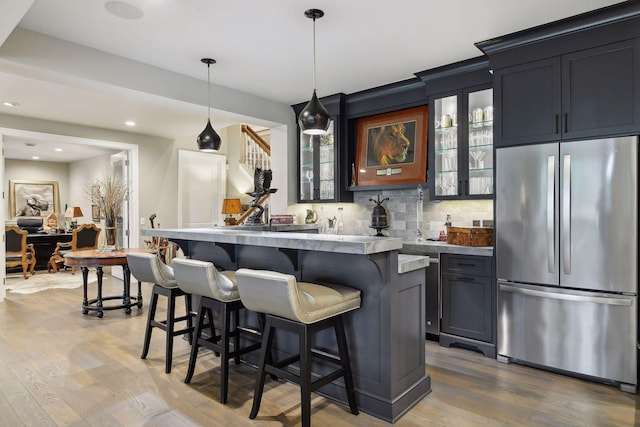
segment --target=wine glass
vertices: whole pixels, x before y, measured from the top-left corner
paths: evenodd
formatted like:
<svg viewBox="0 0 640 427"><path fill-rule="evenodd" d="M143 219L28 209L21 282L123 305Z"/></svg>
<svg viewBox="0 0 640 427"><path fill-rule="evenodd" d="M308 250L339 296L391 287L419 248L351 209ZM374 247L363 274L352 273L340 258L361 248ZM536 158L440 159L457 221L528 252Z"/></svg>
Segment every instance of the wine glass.
<svg viewBox="0 0 640 427"><path fill-rule="evenodd" d="M305 176L307 179L309 183L311 183L313 179L314 176L313 171L309 170L305 172Z"/></svg>

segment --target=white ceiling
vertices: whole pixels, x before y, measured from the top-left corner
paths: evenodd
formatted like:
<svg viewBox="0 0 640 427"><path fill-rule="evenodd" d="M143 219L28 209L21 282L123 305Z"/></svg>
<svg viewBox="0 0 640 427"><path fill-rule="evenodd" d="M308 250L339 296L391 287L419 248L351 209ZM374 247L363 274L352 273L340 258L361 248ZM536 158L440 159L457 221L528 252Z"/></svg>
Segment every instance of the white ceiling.
<svg viewBox="0 0 640 427"><path fill-rule="evenodd" d="M446 0L371 0L365 1L323 0L242 0L126 0L142 12L140 19L122 19L108 12L105 7L107 0L0 0L0 92L0 113L31 117L141 133L174 139L198 134L205 123L207 98L204 92L202 102L191 103L150 94L141 88L107 88L97 74L94 81L67 74L63 75L51 66L39 68L35 58L24 58L17 52L5 53L2 45L18 29L31 31L197 79L206 81L206 66L199 61L204 56L218 60L211 68L211 81L218 85L291 105L308 100L312 90L312 21L303 16L306 9L316 7L324 10L326 16L316 22L317 87L319 97L339 92L350 93L414 77L414 73L480 55L473 43L620 2L616 0ZM214 110L211 120L219 126L229 125L240 118ZM133 118L137 123L136 128L126 129L123 122ZM4 101L18 102L18 107L1 106ZM96 59L95 67L98 71L102 64ZM13 155L8 143L7 158ZM17 145L26 143L18 138Z"/></svg>

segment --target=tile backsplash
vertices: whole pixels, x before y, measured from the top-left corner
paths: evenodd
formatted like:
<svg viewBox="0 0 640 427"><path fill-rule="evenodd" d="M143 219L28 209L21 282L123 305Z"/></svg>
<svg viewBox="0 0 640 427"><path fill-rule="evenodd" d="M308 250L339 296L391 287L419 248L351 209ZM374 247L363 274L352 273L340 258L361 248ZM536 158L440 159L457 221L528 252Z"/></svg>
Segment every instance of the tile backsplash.
<svg viewBox="0 0 640 427"><path fill-rule="evenodd" d="M329 218L339 217L339 207L343 208L344 233L358 235L375 235L376 231L370 227L372 211L375 203L369 199L390 198L382 204L385 208L387 213L389 228L383 231L385 235L393 237L400 237L406 240L416 239L417 231L418 194L416 189L399 190L360 191L354 193L354 203L318 204L301 204L289 206L289 212L295 215L297 223L304 223L307 209L312 209L316 211L319 217L319 225L326 227ZM472 226L474 221L478 221L482 224L493 220L493 200L439 201L429 201L428 192L425 187L424 192L422 233L424 238L438 238L440 231L446 230L445 223L447 215L451 215L451 226Z"/></svg>

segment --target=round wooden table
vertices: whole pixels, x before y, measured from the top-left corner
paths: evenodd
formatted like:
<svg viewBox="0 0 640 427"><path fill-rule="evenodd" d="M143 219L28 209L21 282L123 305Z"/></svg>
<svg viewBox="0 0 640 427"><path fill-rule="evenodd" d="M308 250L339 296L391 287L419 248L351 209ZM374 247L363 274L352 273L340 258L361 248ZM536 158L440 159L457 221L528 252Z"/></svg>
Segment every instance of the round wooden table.
<svg viewBox="0 0 640 427"><path fill-rule="evenodd" d="M132 306L142 307L141 283L138 280L138 292L137 297L130 297L130 271L128 267L126 253L154 253L153 249L134 249L131 248L113 251L85 250L67 253L64 257L65 265L75 267L81 268L83 279L83 294L82 313L87 314L91 311L97 311L97 317L102 318L105 310L125 309L126 314L130 314ZM124 274L124 289L122 295L112 296L102 296L102 288L103 266L116 266L118 265L122 266ZM88 271L89 267L95 267L97 276L97 298L89 300L87 291L88 285ZM121 300L123 304L104 306L103 302L107 300Z"/></svg>

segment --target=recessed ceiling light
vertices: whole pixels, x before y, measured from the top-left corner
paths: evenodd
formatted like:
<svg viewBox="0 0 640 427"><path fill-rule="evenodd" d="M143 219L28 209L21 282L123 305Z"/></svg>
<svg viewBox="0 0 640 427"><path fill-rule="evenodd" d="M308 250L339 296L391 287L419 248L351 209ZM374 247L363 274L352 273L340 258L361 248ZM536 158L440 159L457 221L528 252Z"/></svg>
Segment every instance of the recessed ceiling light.
<svg viewBox="0 0 640 427"><path fill-rule="evenodd" d="M9 107L15 107L19 106L19 103L16 102L6 101L2 103L4 104L2 105Z"/></svg>
<svg viewBox="0 0 640 427"><path fill-rule="evenodd" d="M64 150L61 148L55 148L54 151L58 152L62 152Z"/></svg>
<svg viewBox="0 0 640 427"><path fill-rule="evenodd" d="M31 158L34 160L38 160L41 158L38 156L32 156Z"/></svg>
<svg viewBox="0 0 640 427"><path fill-rule="evenodd" d="M129 120L125 122L125 125L128 126L132 127L136 125L135 121Z"/></svg>
<svg viewBox="0 0 640 427"><path fill-rule="evenodd" d="M131 4L121 1L107 1L105 4L105 9L112 14L117 17L124 19L140 19L143 15L143 11L137 7Z"/></svg>

